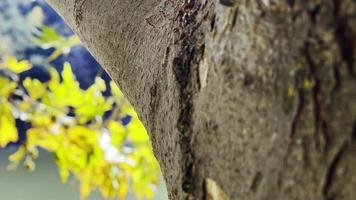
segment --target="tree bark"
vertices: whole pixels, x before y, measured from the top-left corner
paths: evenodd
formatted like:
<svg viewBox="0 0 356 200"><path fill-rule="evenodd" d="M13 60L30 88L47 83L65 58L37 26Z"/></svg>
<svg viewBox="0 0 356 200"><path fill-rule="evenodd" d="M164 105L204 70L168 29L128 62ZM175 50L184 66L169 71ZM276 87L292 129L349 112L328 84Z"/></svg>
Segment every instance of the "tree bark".
<svg viewBox="0 0 356 200"><path fill-rule="evenodd" d="M214 180L230 200L279 200L296 199L356 200L356 76L355 72L356 42L356 3L352 0L263 0L259 1L241 0L190 0L184 1L174 0L48 0L70 25L92 53L120 87L134 106L148 131L165 179L170 199L210 199L205 183L207 178Z"/></svg>

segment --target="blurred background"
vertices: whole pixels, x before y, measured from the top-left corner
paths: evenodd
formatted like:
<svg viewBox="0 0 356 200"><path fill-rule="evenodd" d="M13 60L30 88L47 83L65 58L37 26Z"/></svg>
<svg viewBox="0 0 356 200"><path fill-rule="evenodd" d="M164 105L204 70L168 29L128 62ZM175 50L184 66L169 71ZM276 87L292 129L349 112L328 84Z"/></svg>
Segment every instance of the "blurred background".
<svg viewBox="0 0 356 200"><path fill-rule="evenodd" d="M80 195L78 189L78 183L74 182L67 184L62 184L58 176L57 166L55 165L52 154L45 151L41 152L41 156L36 161L37 164L36 171L30 172L24 168L19 168L15 171L6 170L8 163L7 157L15 150L10 148L11 149L1 150L0 155L0 198L6 200L80 200ZM165 186L164 181L161 177L155 196L152 199L159 200L168 200L168 197ZM100 200L104 199L98 191L96 191L89 196L88 200ZM126 200L133 200L137 199L134 194L129 194Z"/></svg>
<svg viewBox="0 0 356 200"><path fill-rule="evenodd" d="M53 200L66 199L70 200L85 199L93 200L106 199L168 199L164 183L156 160L152 153L151 146L145 131L135 112L107 74L85 48L61 18L43 0L0 0L0 131L0 199L23 200ZM85 105L79 101L87 99Z"/></svg>

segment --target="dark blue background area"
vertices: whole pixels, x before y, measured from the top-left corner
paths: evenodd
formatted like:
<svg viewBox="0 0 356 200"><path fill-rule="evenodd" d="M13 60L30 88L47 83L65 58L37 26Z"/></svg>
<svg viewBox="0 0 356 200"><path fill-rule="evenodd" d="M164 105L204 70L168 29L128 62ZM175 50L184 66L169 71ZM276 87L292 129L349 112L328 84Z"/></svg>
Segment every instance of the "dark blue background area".
<svg viewBox="0 0 356 200"><path fill-rule="evenodd" d="M56 29L57 32L64 36L69 36L74 35L72 31L58 14L45 2L41 0L37 0L37 1L32 2L29 4L24 5L24 4L19 5L20 12L24 15L28 14L35 6L40 6L42 9L46 17L44 23L45 25L50 26Z"/></svg>
<svg viewBox="0 0 356 200"><path fill-rule="evenodd" d="M96 76L99 75L108 83L110 80L110 78L93 57L82 45L78 45L70 49L72 50L70 52L67 56L62 55L55 60L49 64L54 67L60 72L62 70L64 62L68 62L72 65L72 69L78 80L81 88L85 89L89 87L93 82ZM37 0L29 4L19 6L20 11L24 15L28 14L35 6L40 6L42 9L46 17L45 18L44 24L53 28L61 35L65 36L69 36L73 35L73 32L63 20L48 4L41 0ZM43 49L39 47L35 47L30 49L27 49L23 52L19 52L22 58L30 60L30 57L34 55L41 55L45 57L50 56L54 49ZM35 66L33 69L25 73L23 76L29 76L40 80L45 81L49 79L48 74L40 68L45 66ZM41 73L43 76L42 78Z"/></svg>
<svg viewBox="0 0 356 200"><path fill-rule="evenodd" d="M73 47L68 55L62 55L53 61L52 60L49 64L60 72L62 71L64 62L68 62L71 64L73 72L76 76L81 88L86 90L94 81L96 76L99 76L104 79L108 86L111 79L107 73L101 67L97 62L85 48L81 44ZM35 65L32 69L21 74L21 77L30 77L38 79L44 82L48 81L49 79L48 73L46 67L44 66ZM23 59L29 60L30 57L36 55L41 55L48 58L55 49L43 49L39 47L35 47L37 48L28 49L21 53ZM109 94L108 90L105 95Z"/></svg>

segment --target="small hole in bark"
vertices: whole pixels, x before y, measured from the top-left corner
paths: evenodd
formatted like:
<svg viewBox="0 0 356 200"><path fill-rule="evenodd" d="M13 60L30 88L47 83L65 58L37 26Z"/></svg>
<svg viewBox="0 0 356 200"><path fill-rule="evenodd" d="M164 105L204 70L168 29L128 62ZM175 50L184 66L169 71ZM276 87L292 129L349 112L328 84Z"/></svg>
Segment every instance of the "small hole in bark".
<svg viewBox="0 0 356 200"><path fill-rule="evenodd" d="M243 84L244 86L248 86L252 84L253 82L253 77L250 75L246 74L245 77Z"/></svg>

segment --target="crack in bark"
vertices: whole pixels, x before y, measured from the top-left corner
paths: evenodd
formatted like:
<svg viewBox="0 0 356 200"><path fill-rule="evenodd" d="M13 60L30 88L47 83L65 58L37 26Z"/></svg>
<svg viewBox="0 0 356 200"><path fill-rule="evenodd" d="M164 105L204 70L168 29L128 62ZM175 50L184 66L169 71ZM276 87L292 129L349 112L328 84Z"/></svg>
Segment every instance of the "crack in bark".
<svg viewBox="0 0 356 200"><path fill-rule="evenodd" d="M314 109L315 129L315 131L317 137L320 130L322 135L325 142L325 144L321 147L321 143L319 139L316 139L317 145L318 148L327 149L327 145L329 144L329 140L330 140L327 128L328 127L327 122L324 117L325 108L322 92L322 85L321 81L319 77L318 68L319 67L314 61L311 54L310 49L310 45L311 45L308 41L305 46L305 57L309 67L310 71L311 78L312 78L314 82L314 86L312 90L313 102Z"/></svg>
<svg viewBox="0 0 356 200"><path fill-rule="evenodd" d="M318 72L318 65L314 62L313 57L310 50L312 43L307 40L305 43L303 51L305 59L309 68L309 73L314 83L314 87L312 89L312 95L314 110L316 144L319 149L321 145L318 138L318 134L321 126L321 129L325 143L323 149L326 149L329 141L329 138L326 127L328 127L327 123L324 119L323 115L324 111L324 104L322 94L322 87L321 89L322 84ZM293 119L291 129L290 138L294 138L295 134L296 134L297 126L305 106L305 98L303 84L298 82L303 82L303 80L297 80L297 76L295 81L298 86L298 92L299 98L297 110L296 114ZM312 23L313 23L313 27L316 26L317 21L317 17L321 9L321 4L316 4L313 9L308 11L309 17ZM313 35L314 29L311 27L308 33L309 37L310 38L318 40L317 36Z"/></svg>
<svg viewBox="0 0 356 200"><path fill-rule="evenodd" d="M304 93L302 89L298 89L298 105L296 113L294 117L293 118L291 128L290 138L293 139L296 133L297 127L297 125L299 121L305 106L305 100Z"/></svg>
<svg viewBox="0 0 356 200"><path fill-rule="evenodd" d="M180 89L179 94L179 102L181 109L177 123L177 127L180 133L180 145L182 152L183 156L182 161L185 162L183 172L185 173L183 179L182 187L185 192L189 194L193 192L193 154L190 143L191 143L192 129L193 100L192 97L193 95L191 87L191 79L192 73L190 68L193 58L194 50L194 45L187 47L189 48L184 48L178 57L175 58L173 62L174 69L174 73Z"/></svg>
<svg viewBox="0 0 356 200"><path fill-rule="evenodd" d="M331 163L329 164L327 169L326 172L325 180L322 189L322 193L323 195L325 200L331 200L335 198L331 195L330 195L329 191L332 186L334 177L336 172L337 167L341 160L347 148L347 144L345 141L341 146L338 151L335 155L331 161Z"/></svg>
<svg viewBox="0 0 356 200"><path fill-rule="evenodd" d="M194 188L195 184L194 173L194 154L192 146L193 136L193 114L194 108L193 101L193 97L197 90L197 85L194 80L196 75L193 72L193 68L198 62L198 58L194 55L199 55L199 48L200 42L195 35L195 32L200 25L196 20L200 4L196 1L189 1L189 8L182 10L178 13L178 27L182 29L182 30L179 42L179 50L176 56L173 60L173 70L179 89L179 97L180 111L177 123L177 127L180 133L180 140L179 144L182 152L183 172L184 174L182 178L182 189L187 194L186 198L189 199L194 198Z"/></svg>
<svg viewBox="0 0 356 200"><path fill-rule="evenodd" d="M320 78L319 69L322 65L315 62L311 50L313 43L307 40L304 47L304 56L309 68L309 72L312 79L314 83L312 90L312 95L314 111L315 128L316 144L318 149L325 150L327 149L330 141L330 135L328 132L329 123L326 120L324 115L325 111L325 103L323 98L322 89L322 82ZM322 8L320 4L316 4L313 9L309 10L309 17L312 22L312 28L309 29L309 38L318 41L318 43L322 43L318 35L312 34L315 32L315 28L318 24L317 18ZM322 145L320 139L325 139L323 146ZM318 132L321 132L322 136L320 137Z"/></svg>

